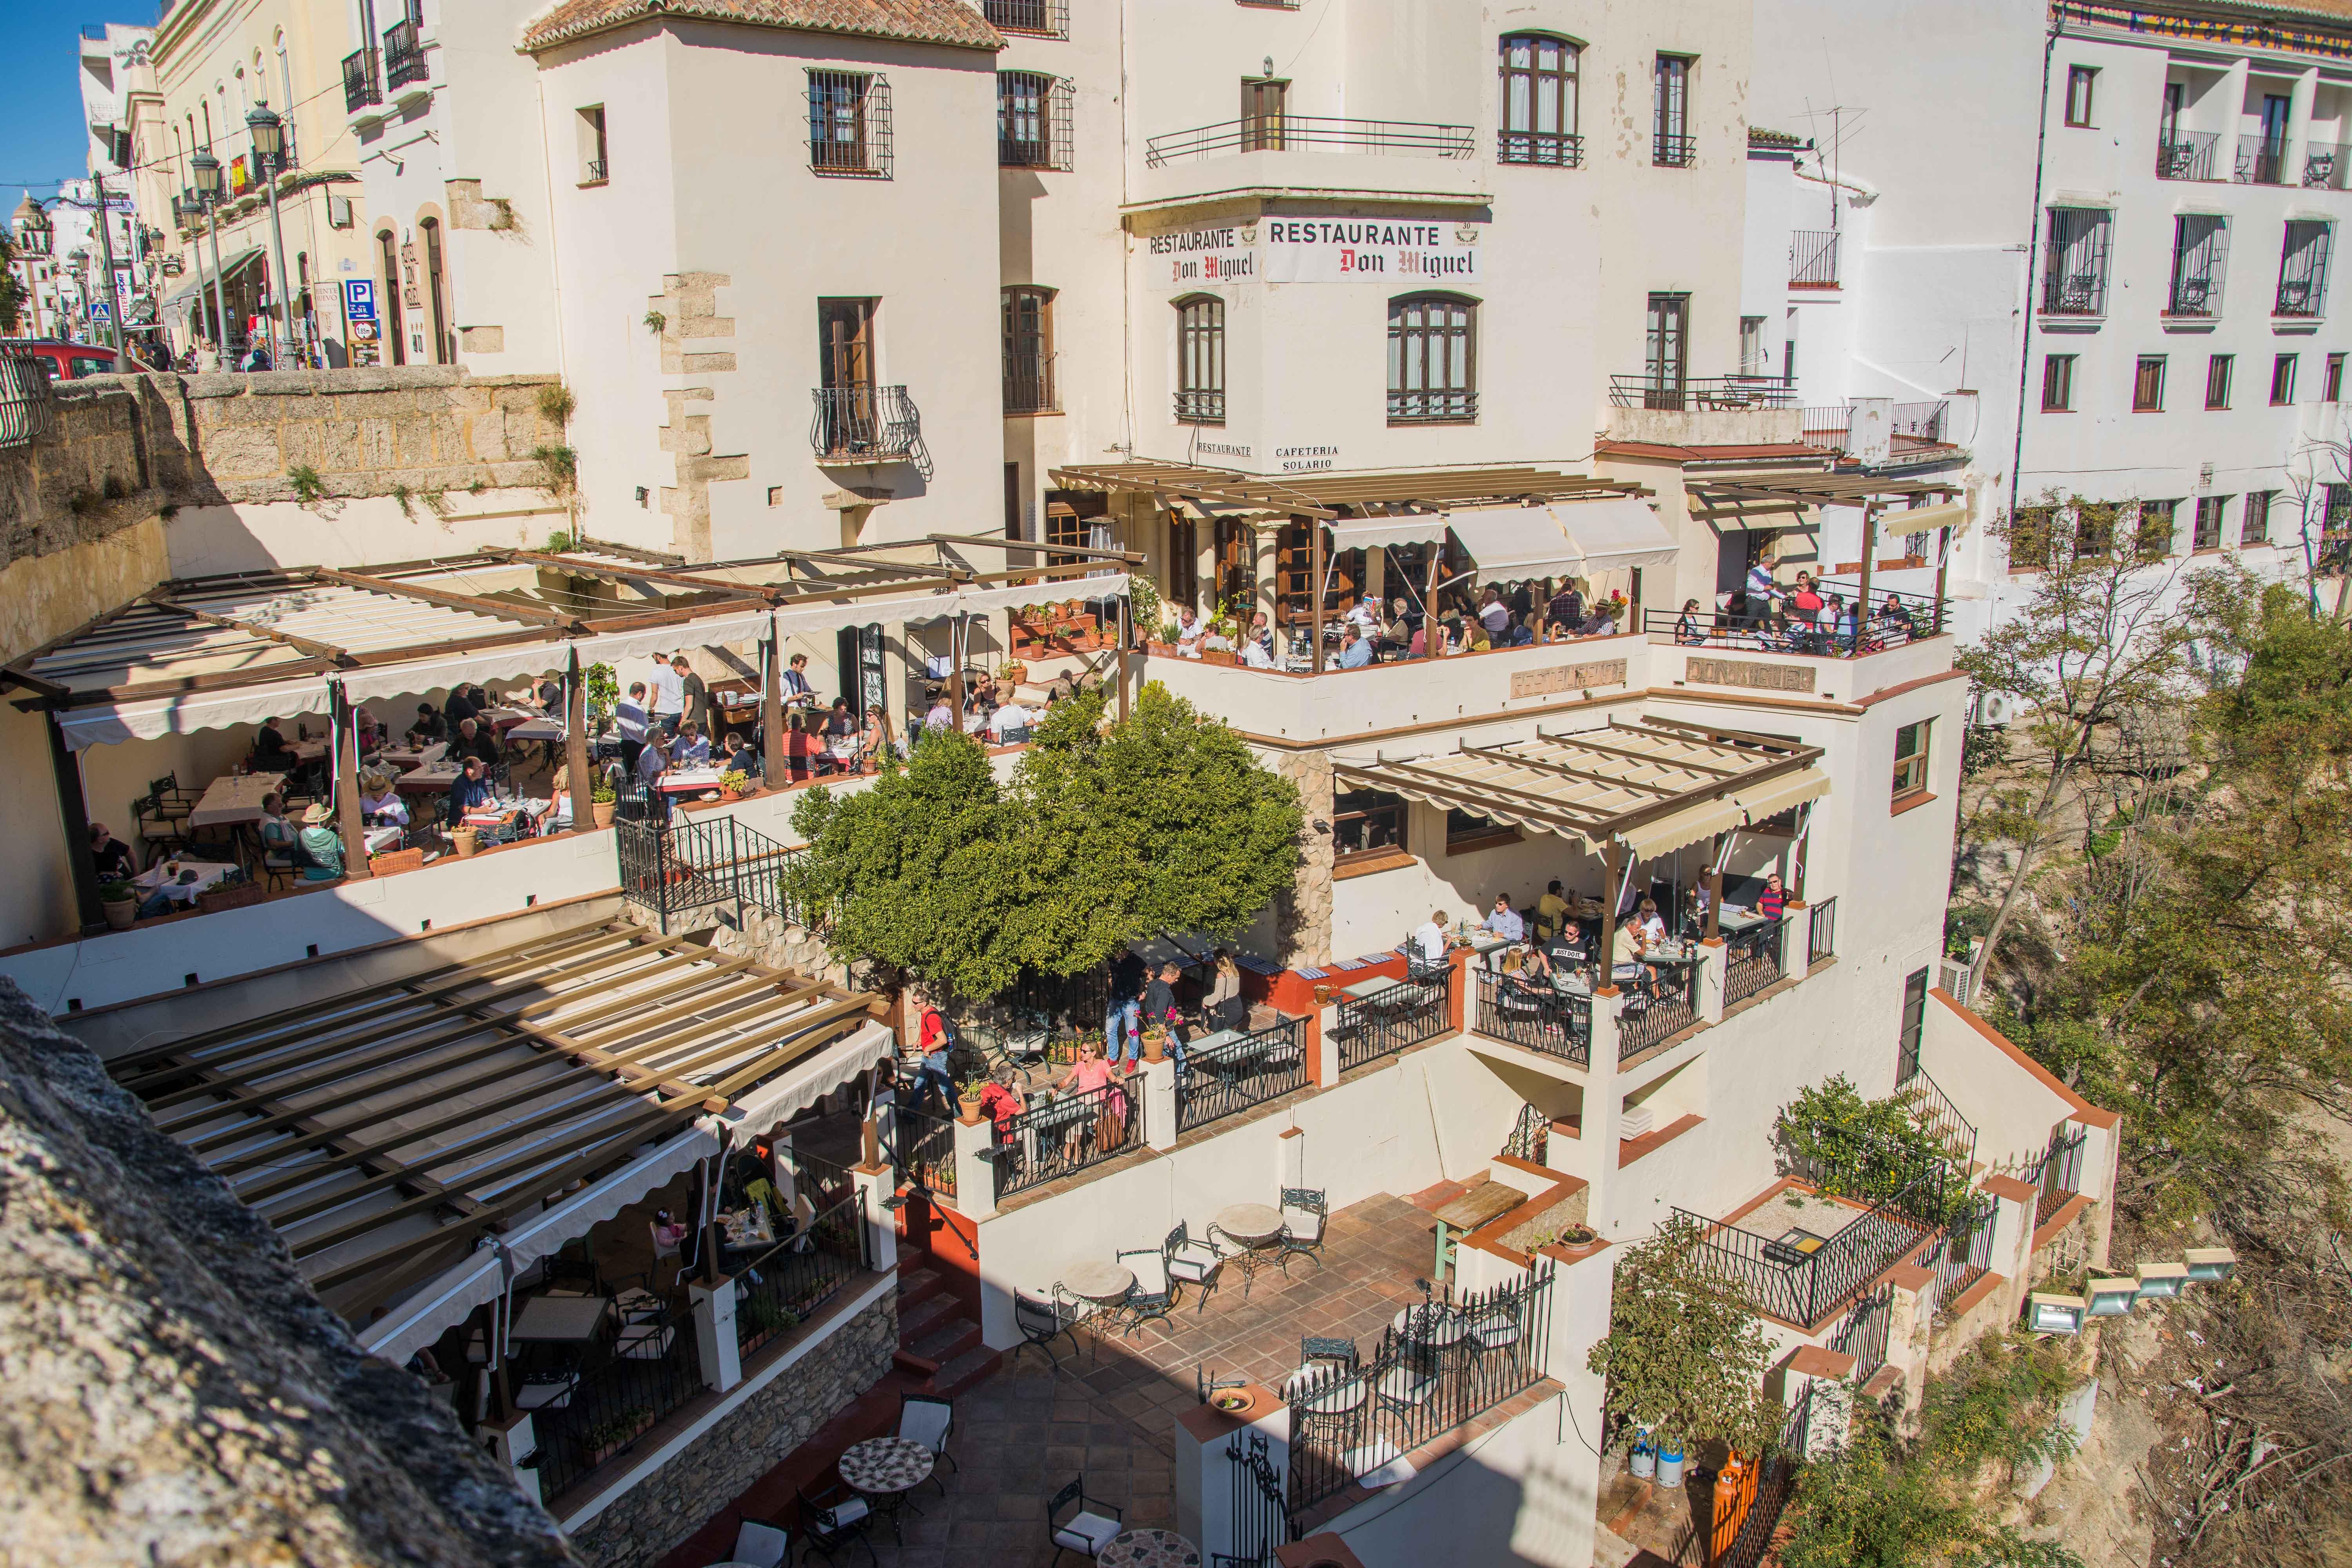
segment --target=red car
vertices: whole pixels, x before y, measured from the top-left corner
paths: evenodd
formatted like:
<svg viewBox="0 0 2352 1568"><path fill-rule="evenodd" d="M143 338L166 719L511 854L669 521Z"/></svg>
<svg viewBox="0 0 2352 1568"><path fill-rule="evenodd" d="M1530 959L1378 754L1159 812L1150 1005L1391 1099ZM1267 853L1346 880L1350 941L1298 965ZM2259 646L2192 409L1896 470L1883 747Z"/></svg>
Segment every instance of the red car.
<svg viewBox="0 0 2352 1568"><path fill-rule="evenodd" d="M93 375L117 374L124 367L122 358L115 350L105 346L57 340L0 340L0 353L45 359L49 363L53 380L77 379Z"/></svg>

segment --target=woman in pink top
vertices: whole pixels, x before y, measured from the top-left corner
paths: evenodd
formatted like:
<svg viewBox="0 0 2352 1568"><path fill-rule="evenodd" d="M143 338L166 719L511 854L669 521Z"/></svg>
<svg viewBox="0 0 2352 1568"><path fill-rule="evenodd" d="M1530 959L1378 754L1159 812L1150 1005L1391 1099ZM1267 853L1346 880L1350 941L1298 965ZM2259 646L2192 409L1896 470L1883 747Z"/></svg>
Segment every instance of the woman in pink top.
<svg viewBox="0 0 2352 1568"><path fill-rule="evenodd" d="M1106 1152L1117 1149L1124 1140L1126 1100L1123 1091L1112 1085L1112 1068L1105 1057L1104 1043L1097 1039L1081 1042L1076 1060L1055 1086L1061 1091L1082 1093L1108 1087L1093 1128L1101 1148ZM1074 1125L1068 1133L1066 1158L1077 1159L1079 1141L1086 1135L1087 1123Z"/></svg>

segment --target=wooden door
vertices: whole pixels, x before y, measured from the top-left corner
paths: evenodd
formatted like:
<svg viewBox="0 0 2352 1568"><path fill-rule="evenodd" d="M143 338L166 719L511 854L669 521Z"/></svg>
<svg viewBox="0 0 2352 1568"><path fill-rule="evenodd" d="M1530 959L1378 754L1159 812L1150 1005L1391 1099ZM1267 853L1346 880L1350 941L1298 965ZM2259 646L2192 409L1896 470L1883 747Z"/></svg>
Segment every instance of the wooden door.
<svg viewBox="0 0 2352 1568"><path fill-rule="evenodd" d="M1287 81L1261 79L1244 79L1242 83L1242 146L1244 151L1281 150L1285 144Z"/></svg>

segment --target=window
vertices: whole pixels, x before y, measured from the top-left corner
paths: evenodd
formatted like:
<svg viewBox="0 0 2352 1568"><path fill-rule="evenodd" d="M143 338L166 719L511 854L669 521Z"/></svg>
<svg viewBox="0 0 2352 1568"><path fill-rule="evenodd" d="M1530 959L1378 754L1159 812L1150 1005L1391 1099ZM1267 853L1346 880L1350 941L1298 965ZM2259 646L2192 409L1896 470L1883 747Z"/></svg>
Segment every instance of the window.
<svg viewBox="0 0 2352 1568"><path fill-rule="evenodd" d="M2330 403L2341 402L2342 398L2346 354L2342 353L2331 353L2326 357L2324 377L2323 401Z"/></svg>
<svg viewBox="0 0 2352 1568"><path fill-rule="evenodd" d="M1645 338L1644 401L1647 407L1679 410L1684 405L1686 373L1687 337L1690 295L1684 293L1653 293L1647 296Z"/></svg>
<svg viewBox="0 0 2352 1568"><path fill-rule="evenodd" d="M2093 124L2094 91L2097 71L2095 68L2075 65L2069 68L2065 104L2065 122L2069 127L2088 128Z"/></svg>
<svg viewBox="0 0 2352 1568"><path fill-rule="evenodd" d="M2352 484L2330 484L2324 487L2324 496L2321 542L2315 567L2319 575L2333 577L2344 575L2352 554Z"/></svg>
<svg viewBox="0 0 2352 1568"><path fill-rule="evenodd" d="M2265 545L2268 542L2268 514L2276 491L2250 491L2244 499L2242 515L2240 547L2246 548Z"/></svg>
<svg viewBox="0 0 2352 1568"><path fill-rule="evenodd" d="M1066 37L1068 16L1067 0L985 0L983 10L988 21L1002 30L1055 37Z"/></svg>
<svg viewBox="0 0 2352 1568"><path fill-rule="evenodd" d="M884 430L875 384L875 300L856 298L818 299L821 384L817 397L817 419L812 440L822 443L820 456L847 457L874 452Z"/></svg>
<svg viewBox="0 0 2352 1568"><path fill-rule="evenodd" d="M1339 793L1334 800L1333 830L1335 865L1342 865L1370 857L1407 851L1407 806L1402 798L1387 792L1364 790Z"/></svg>
<svg viewBox="0 0 2352 1568"><path fill-rule="evenodd" d="M2274 314L2281 317L2316 318L2323 314L2332 225L2319 221L2289 221L2285 225Z"/></svg>
<svg viewBox="0 0 2352 1568"><path fill-rule="evenodd" d="M2104 315L2112 214L2105 208L2052 207L2048 212L2042 310L2045 314L2074 316Z"/></svg>
<svg viewBox="0 0 2352 1568"><path fill-rule="evenodd" d="M1389 309L1388 348L1388 419L1391 424L1474 420L1476 414L1475 302L1455 296L1421 295L1391 300Z"/></svg>
<svg viewBox="0 0 2352 1568"><path fill-rule="evenodd" d="M1655 59L1654 98L1654 165L1687 168L1695 160L1695 139L1688 134L1688 100L1691 58L1660 53Z"/></svg>
<svg viewBox="0 0 2352 1568"><path fill-rule="evenodd" d="M1030 286L1013 286L1002 289L1003 388L1003 405L1006 415L1048 412L1056 410L1052 330L1053 289Z"/></svg>
<svg viewBox="0 0 2352 1568"><path fill-rule="evenodd" d="M2212 354L2209 358L2205 394L2205 407L2209 410L2226 410L2230 405L2233 356L2229 354Z"/></svg>
<svg viewBox="0 0 2352 1568"><path fill-rule="evenodd" d="M2297 356L2294 353L2280 353L2275 356L2270 386L2270 404L2273 406L2290 405L2294 401L2296 362Z"/></svg>
<svg viewBox="0 0 2352 1568"><path fill-rule="evenodd" d="M808 77L810 167L821 175L889 177L893 164L893 128L888 84L882 75L810 69Z"/></svg>
<svg viewBox="0 0 2352 1568"><path fill-rule="evenodd" d="M2045 356L2041 408L2045 412L2071 411L2073 407L2072 390L2077 356L2071 354L2052 354Z"/></svg>
<svg viewBox="0 0 2352 1568"><path fill-rule="evenodd" d="M1891 799L1899 802L1924 793L1928 788L1929 737L1932 721L1923 721L1896 730Z"/></svg>
<svg viewBox="0 0 2352 1568"><path fill-rule="evenodd" d="M2055 508L2044 506L2019 509L2008 536L2008 555L2010 570L2013 573L2042 569L2048 564Z"/></svg>
<svg viewBox="0 0 2352 1568"><path fill-rule="evenodd" d="M399 365L406 363L403 321L402 271L395 232L388 228L378 234L382 272L380 294L384 320L382 326L383 340L389 350L391 364Z"/></svg>
<svg viewBox="0 0 2352 1568"><path fill-rule="evenodd" d="M1170 606L1198 605L1199 594L1199 549L1198 521L1171 514L1168 524L1169 539L1164 587Z"/></svg>
<svg viewBox="0 0 2352 1568"><path fill-rule="evenodd" d="M2292 100L2284 94L2267 94L2263 96L2260 136L2241 136L2233 174L2239 183L2284 184L2287 136Z"/></svg>
<svg viewBox="0 0 2352 1568"><path fill-rule="evenodd" d="M456 363L455 334L448 329L445 302L446 294L441 227L437 220L428 217L421 219L418 226L423 237L434 359L432 363L445 364Z"/></svg>
<svg viewBox="0 0 2352 1568"><path fill-rule="evenodd" d="M577 111L575 128L579 159L578 183L583 185L602 184L608 179L605 109L602 104L582 108Z"/></svg>
<svg viewBox="0 0 2352 1568"><path fill-rule="evenodd" d="M1286 142L1287 81L1270 78L1244 78L1241 82L1241 151L1283 150Z"/></svg>
<svg viewBox="0 0 2352 1568"><path fill-rule="evenodd" d="M1457 807L1447 811L1447 852L1450 857L1520 841L1521 836L1517 829Z"/></svg>
<svg viewBox="0 0 2352 1568"><path fill-rule="evenodd" d="M1175 419L1184 423L1222 424L1225 416L1225 345L1224 304L1220 298L1202 295L1175 301L1178 324Z"/></svg>
<svg viewBox="0 0 2352 1568"><path fill-rule="evenodd" d="M1750 376L1767 375L1769 361L1764 341L1765 318L1759 316L1743 316L1740 320L1740 360L1741 374Z"/></svg>
<svg viewBox="0 0 2352 1568"><path fill-rule="evenodd" d="M2077 508L2075 531L2073 546L2075 558L2079 560L2101 558L2110 554L2114 546L2116 507L2112 503L2084 503Z"/></svg>
<svg viewBox="0 0 2352 1568"><path fill-rule="evenodd" d="M1500 98L1497 159L1504 163L1573 167L1580 163L1581 145L1578 133L1578 45L1548 35L1520 34L1500 39Z"/></svg>
<svg viewBox="0 0 2352 1568"><path fill-rule="evenodd" d="M2142 355L2137 358L2133 395L2133 408L2135 412L2160 412L2163 405L2164 379L2166 360L2162 355Z"/></svg>
<svg viewBox="0 0 2352 1568"><path fill-rule="evenodd" d="M2171 554L2176 526L2178 500L2144 500L2140 505L2134 535L2134 553L2136 562L2147 563L2162 561Z"/></svg>
<svg viewBox="0 0 2352 1568"><path fill-rule="evenodd" d="M1905 977L1899 1040L1896 1082L1898 1089L1919 1072L1929 978L1929 971L1924 967Z"/></svg>
<svg viewBox="0 0 2352 1568"><path fill-rule="evenodd" d="M2221 548L2223 532L2223 518L2228 498L2217 497L2202 497L2198 500L2191 541L2192 552L2214 551Z"/></svg>
<svg viewBox="0 0 2352 1568"><path fill-rule="evenodd" d="M998 132L1001 166L1067 171L1072 165L1071 87L1068 82L1038 72L1008 71L998 73Z"/></svg>
<svg viewBox="0 0 2352 1568"><path fill-rule="evenodd" d="M2177 216L2167 314L2177 317L2209 318L2221 314L2229 232L2225 218L2190 214Z"/></svg>

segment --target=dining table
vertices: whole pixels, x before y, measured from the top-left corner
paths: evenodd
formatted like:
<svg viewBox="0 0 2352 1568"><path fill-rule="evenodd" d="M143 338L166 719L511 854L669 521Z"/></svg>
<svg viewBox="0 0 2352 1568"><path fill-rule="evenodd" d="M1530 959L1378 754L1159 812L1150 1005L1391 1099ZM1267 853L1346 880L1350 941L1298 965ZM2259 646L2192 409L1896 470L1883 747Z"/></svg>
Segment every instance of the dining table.
<svg viewBox="0 0 2352 1568"><path fill-rule="evenodd" d="M670 769L661 774L657 786L661 793L672 795L692 794L720 789L720 775L717 769L705 766Z"/></svg>
<svg viewBox="0 0 2352 1568"><path fill-rule="evenodd" d="M393 781L395 792L404 795L446 795L459 775L462 766L445 759L404 773Z"/></svg>
<svg viewBox="0 0 2352 1568"><path fill-rule="evenodd" d="M159 863L131 879L142 899L160 890L174 903L193 904L198 896L239 868L230 864L202 861L181 857ZM195 873L192 880L187 873Z"/></svg>
<svg viewBox="0 0 2352 1568"><path fill-rule="evenodd" d="M1127 1531L1108 1542L1097 1559L1097 1568L1201 1568L1202 1558L1198 1547L1176 1531L1159 1527Z"/></svg>
<svg viewBox="0 0 2352 1568"><path fill-rule="evenodd" d="M603 1324L609 1303L604 1296L541 1294L529 1298L515 1313L509 1328L509 1338L516 1342L556 1342L583 1343L593 1339Z"/></svg>
<svg viewBox="0 0 2352 1568"><path fill-rule="evenodd" d="M258 823L264 816L263 799L269 795L283 793L286 775L275 772L222 775L212 782L191 810L186 822L191 829L213 826L242 826Z"/></svg>
<svg viewBox="0 0 2352 1568"><path fill-rule="evenodd" d="M1131 1269L1114 1261L1090 1259L1074 1266L1064 1273L1061 1283L1070 1293L1097 1307L1108 1307L1124 1300L1133 1289L1136 1279Z"/></svg>

